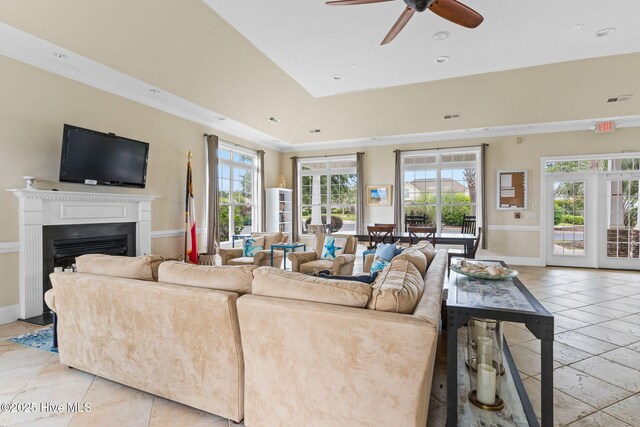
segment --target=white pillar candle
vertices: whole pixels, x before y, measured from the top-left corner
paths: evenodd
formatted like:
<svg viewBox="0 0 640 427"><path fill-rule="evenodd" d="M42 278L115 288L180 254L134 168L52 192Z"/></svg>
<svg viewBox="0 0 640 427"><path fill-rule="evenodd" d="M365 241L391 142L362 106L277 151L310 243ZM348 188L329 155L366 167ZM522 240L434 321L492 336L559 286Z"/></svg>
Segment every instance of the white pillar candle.
<svg viewBox="0 0 640 427"><path fill-rule="evenodd" d="M479 336L477 339L477 344L478 364L485 364L492 365L493 355L493 347L492 349L493 342L490 337Z"/></svg>
<svg viewBox="0 0 640 427"><path fill-rule="evenodd" d="M63 268L61 267L54 267L54 273L61 273L63 272Z"/></svg>
<svg viewBox="0 0 640 427"><path fill-rule="evenodd" d="M496 369L489 365L485 364L478 364L477 369L477 392L476 397L479 402L488 405L495 405L496 385Z"/></svg>
<svg viewBox="0 0 640 427"><path fill-rule="evenodd" d="M483 337L487 335L486 328L486 322L479 320L474 320L474 332L475 338L479 337Z"/></svg>
<svg viewBox="0 0 640 427"><path fill-rule="evenodd" d="M64 273L71 273L74 271L70 268L65 268L64 271Z"/></svg>

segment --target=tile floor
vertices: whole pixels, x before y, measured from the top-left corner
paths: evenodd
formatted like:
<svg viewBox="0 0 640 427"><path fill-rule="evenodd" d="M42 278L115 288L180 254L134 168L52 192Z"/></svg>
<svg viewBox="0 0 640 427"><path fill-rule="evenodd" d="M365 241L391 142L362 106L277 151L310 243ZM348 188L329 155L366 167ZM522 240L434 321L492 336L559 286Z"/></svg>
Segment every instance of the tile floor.
<svg viewBox="0 0 640 427"><path fill-rule="evenodd" d="M556 315L554 391L556 425L587 426L640 426L640 273L630 272L558 268L519 267L520 278L543 304ZM228 426L227 420L60 365L57 355L8 342L7 338L32 331L39 327L21 322L0 325L0 402L47 402L51 403L88 402L93 409L89 412L73 413L37 412L20 414L0 412L0 425L51 426L165 426ZM526 388L535 408L539 411L539 344L530 333L520 325L508 324L506 334ZM446 357L444 345L439 345L437 362L433 383L428 426L433 427L445 426L446 414Z"/></svg>

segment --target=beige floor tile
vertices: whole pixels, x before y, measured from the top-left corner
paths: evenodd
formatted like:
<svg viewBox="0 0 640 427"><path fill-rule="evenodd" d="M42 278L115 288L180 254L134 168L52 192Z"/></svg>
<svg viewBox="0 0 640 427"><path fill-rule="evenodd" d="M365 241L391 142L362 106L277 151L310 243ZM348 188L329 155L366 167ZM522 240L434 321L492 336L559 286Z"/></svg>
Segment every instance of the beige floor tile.
<svg viewBox="0 0 640 427"><path fill-rule="evenodd" d="M535 337L531 332L526 329L519 327L514 326L510 324L505 325L505 330L504 334L509 344L516 344L533 340Z"/></svg>
<svg viewBox="0 0 640 427"><path fill-rule="evenodd" d="M621 317L618 319L620 320L637 325L640 325L640 314L634 314L632 315Z"/></svg>
<svg viewBox="0 0 640 427"><path fill-rule="evenodd" d="M33 366L42 366L48 362L53 357L53 353L48 352L24 346L21 346L13 350L0 354L0 366L7 370L12 369Z"/></svg>
<svg viewBox="0 0 640 427"><path fill-rule="evenodd" d="M567 366L558 369L554 371L554 387L571 396L598 409L601 409L627 397L629 397L632 393L582 372Z"/></svg>
<svg viewBox="0 0 640 427"><path fill-rule="evenodd" d="M82 401L88 403L93 407L114 405L123 402L138 400L151 400L153 396L145 392L131 388L127 386L100 377L96 377Z"/></svg>
<svg viewBox="0 0 640 427"><path fill-rule="evenodd" d="M70 425L74 427L88 426L86 427L116 426L139 427L148 427L150 419L153 397L149 395L147 399L136 399L129 401L122 401L106 405L91 407L91 412L78 412Z"/></svg>
<svg viewBox="0 0 640 427"><path fill-rule="evenodd" d="M541 299L540 302L545 308L546 309L552 313L562 313L563 311L570 310L571 308L551 302L549 299Z"/></svg>
<svg viewBox="0 0 640 427"><path fill-rule="evenodd" d="M634 314L640 311L640 300L633 299L629 298L624 298L622 299L612 300L596 304L597 306L610 308L616 310L623 312L626 312L630 314Z"/></svg>
<svg viewBox="0 0 640 427"><path fill-rule="evenodd" d="M606 290L590 290L588 291L581 291L580 294L592 296L599 298L599 302L604 302L608 301L617 300L621 298L621 296L617 294L614 294L606 292Z"/></svg>
<svg viewBox="0 0 640 427"><path fill-rule="evenodd" d="M610 352L604 353L600 356L606 359L639 371L640 371L640 352L630 349L625 347L614 350Z"/></svg>
<svg viewBox="0 0 640 427"><path fill-rule="evenodd" d="M447 410L446 406L433 409L430 408L428 415L427 425L430 427L444 427L446 424L447 414Z"/></svg>
<svg viewBox="0 0 640 427"><path fill-rule="evenodd" d="M561 314L554 314L554 324L566 330L571 330L583 327L589 326L590 323L577 320L564 316Z"/></svg>
<svg viewBox="0 0 640 427"><path fill-rule="evenodd" d="M10 338L13 337L29 333L44 328L39 325L35 325L25 322L20 321L16 321L8 324L0 325L0 339Z"/></svg>
<svg viewBox="0 0 640 427"><path fill-rule="evenodd" d="M639 342L637 343L636 343L626 346L626 348L639 352L640 352L640 342Z"/></svg>
<svg viewBox="0 0 640 427"><path fill-rule="evenodd" d="M572 364L571 367L599 379L631 392L635 393L640 392L640 371L627 367L601 357L597 356L592 358L586 359Z"/></svg>
<svg viewBox="0 0 640 427"><path fill-rule="evenodd" d="M40 387L25 389L15 397L14 403L32 403L37 405L36 411L25 413L0 413L0 425L15 423L25 423L40 419L61 415L67 412L67 403L77 403L81 402L88 389L88 385L81 383L75 383L56 384ZM63 411L42 409L42 404L53 405L62 405Z"/></svg>
<svg viewBox="0 0 640 427"><path fill-rule="evenodd" d="M612 319L628 316L628 313L619 311L619 310L593 305L582 307L578 309L581 311L596 314L602 316L608 317Z"/></svg>
<svg viewBox="0 0 640 427"><path fill-rule="evenodd" d="M588 291L584 291L582 292L569 294L567 297L575 300L584 302L590 304L594 304L598 303L603 302L602 298L598 296L592 294ZM614 299L617 297L610 297L610 299Z"/></svg>
<svg viewBox="0 0 640 427"><path fill-rule="evenodd" d="M625 333L637 336L640 338L640 325L635 325L635 324L616 319L617 320L612 320L602 323L601 326L602 326L619 331Z"/></svg>
<svg viewBox="0 0 640 427"><path fill-rule="evenodd" d="M620 420L609 415L602 411L600 411L579 420L569 425L571 427L630 427L630 425Z"/></svg>
<svg viewBox="0 0 640 427"><path fill-rule="evenodd" d="M184 405L161 398L156 396L154 397L149 424L149 427L166 427L181 426L202 427L206 426L217 427L228 427L229 423L228 420Z"/></svg>
<svg viewBox="0 0 640 427"><path fill-rule="evenodd" d="M562 312L562 316L568 317L572 319L577 320L591 324L601 323L612 319L608 318L610 317L602 316L597 314L591 313L581 310L576 309L567 310Z"/></svg>
<svg viewBox="0 0 640 427"><path fill-rule="evenodd" d="M554 425L565 425L595 411L595 408L568 395L559 390L554 389ZM534 378L528 378L523 381L524 385L537 417L541 418L541 404L540 381Z"/></svg>
<svg viewBox="0 0 640 427"><path fill-rule="evenodd" d="M44 418L43 418L26 422L26 423L13 424L10 426L15 427L65 427L69 426L75 414L65 414Z"/></svg>
<svg viewBox="0 0 640 427"><path fill-rule="evenodd" d="M623 296L631 296L640 294L640 288L636 285L629 284L625 285L614 286L606 288L608 292L617 294Z"/></svg>
<svg viewBox="0 0 640 427"><path fill-rule="evenodd" d="M510 348L514 361L518 370L526 376L535 376L541 372L541 358L540 354L526 348L516 345L510 346ZM554 368L560 367L560 364L554 361Z"/></svg>
<svg viewBox="0 0 640 427"><path fill-rule="evenodd" d="M555 341L553 345L554 351L554 355L553 359L561 365L567 365L593 356L592 355L557 341ZM541 350L539 341L532 341L520 344L518 345L539 354Z"/></svg>
<svg viewBox="0 0 640 427"><path fill-rule="evenodd" d="M571 294L568 294L564 296L558 296L544 299L543 303L546 302L550 302L562 306L569 308L577 308L585 306L591 304L589 303L576 300L571 298Z"/></svg>
<svg viewBox="0 0 640 427"><path fill-rule="evenodd" d="M555 335L555 340L591 354L596 355L619 348L617 345L599 340L573 331L568 331L563 333Z"/></svg>
<svg viewBox="0 0 640 427"><path fill-rule="evenodd" d="M640 422L640 394L636 394L636 395L612 405L604 410L605 412L634 426L638 426Z"/></svg>
<svg viewBox="0 0 640 427"><path fill-rule="evenodd" d="M70 383L84 383L89 388L94 380L95 376L79 370L70 368L65 365L60 364L58 355L54 355L30 380L26 387L29 388L46 386L50 385Z"/></svg>
<svg viewBox="0 0 640 427"><path fill-rule="evenodd" d="M582 334L608 342L622 346L623 346L640 341L640 337L615 330L598 324L585 327L574 331Z"/></svg>

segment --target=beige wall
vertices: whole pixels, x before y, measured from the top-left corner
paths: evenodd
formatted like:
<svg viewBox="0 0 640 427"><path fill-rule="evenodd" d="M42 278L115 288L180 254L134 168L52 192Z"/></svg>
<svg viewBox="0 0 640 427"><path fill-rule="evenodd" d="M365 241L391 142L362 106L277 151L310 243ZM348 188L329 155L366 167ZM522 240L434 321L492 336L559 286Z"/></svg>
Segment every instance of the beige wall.
<svg viewBox="0 0 640 427"><path fill-rule="evenodd" d="M487 154L487 219L484 224L506 226L540 226L540 161L541 157L605 153L619 153L623 151L640 151L640 128L617 129L613 134L596 134L590 131L531 135L523 136L521 145L516 143L516 137L505 137L476 140L453 141L392 146L364 147L348 149L284 153L282 157L287 182L291 183L291 156L318 156L364 152L364 184L394 184L394 149L408 150L426 148L468 146L488 143ZM504 169L524 169L528 171L528 196L529 210L523 214L521 219L514 219L514 211L499 211L495 208L496 171ZM483 256L519 257L536 258L541 257L540 244L540 233L536 231L495 231L489 231L488 250L483 252ZM393 222L393 207L365 207L364 216L365 224Z"/></svg>
<svg viewBox="0 0 640 427"><path fill-rule="evenodd" d="M205 167L203 133L217 133L223 139L255 149L260 148L252 144L145 106L16 61L0 56L0 139L0 174L1 190L24 187L23 175L33 175L44 181L36 184L39 188L55 188L79 191L114 192L157 195L162 196L152 204L152 231L183 229L185 171L185 153L189 150L193 151L194 188L198 212L197 219L201 227L204 222L204 181ZM110 188L58 183L62 130L64 123L117 134L151 143L146 189ZM17 253L0 254L0 308L18 303L18 278ZM18 200L10 193L0 190L0 242L14 242L18 240ZM182 252L183 239L179 238L154 239L152 246L154 251L168 257L175 257ZM266 186L275 186L279 169L280 153L266 149Z"/></svg>

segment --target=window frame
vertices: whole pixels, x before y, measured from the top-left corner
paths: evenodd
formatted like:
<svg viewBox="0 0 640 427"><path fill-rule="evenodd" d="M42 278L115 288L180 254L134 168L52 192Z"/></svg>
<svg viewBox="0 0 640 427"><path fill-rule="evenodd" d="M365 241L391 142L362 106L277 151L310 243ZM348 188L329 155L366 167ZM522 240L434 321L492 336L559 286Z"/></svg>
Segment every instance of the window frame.
<svg viewBox="0 0 640 427"><path fill-rule="evenodd" d="M218 148L218 188L216 192L219 208L228 207L229 211L228 220L228 224L229 240L220 240L220 244L232 243L234 233L235 208L239 206L248 206L252 208L251 223L251 232L257 231L261 199L259 194L258 152L224 141L220 141ZM237 169L250 170L252 179L251 192L251 201L248 203L239 203L235 201L234 194L234 171ZM223 166L229 167L229 203L223 203L220 196L221 170ZM234 154L238 154L251 157L251 164L240 162L234 160ZM229 151L230 155L228 159L221 158L220 153L221 150Z"/></svg>
<svg viewBox="0 0 640 427"><path fill-rule="evenodd" d="M470 147L428 149L424 150L406 151L401 153L400 171L401 177L402 189L396 189L401 192L400 200L402 201L401 206L401 216L400 220L403 231L405 227L405 219L407 207L413 206L405 204L405 194L404 189L405 183L405 174L408 170L406 161L408 158L424 156L435 156L435 162L425 164L419 171L435 171L436 175L436 187L435 191L436 197L435 203L428 203L416 206L434 206L436 210L435 221L438 232L443 232L442 225L442 217L443 207L448 208L456 206L475 206L476 217L478 226L482 226L483 222L482 214L483 210L483 195L484 189L482 165L482 150L480 146L474 146ZM475 168L476 172L476 198L475 202L470 201L469 204L451 203L447 203L443 205L442 176L442 172L449 170L467 169L469 168ZM459 161L443 162L443 156L452 155L456 154L475 154L475 160L471 161Z"/></svg>

